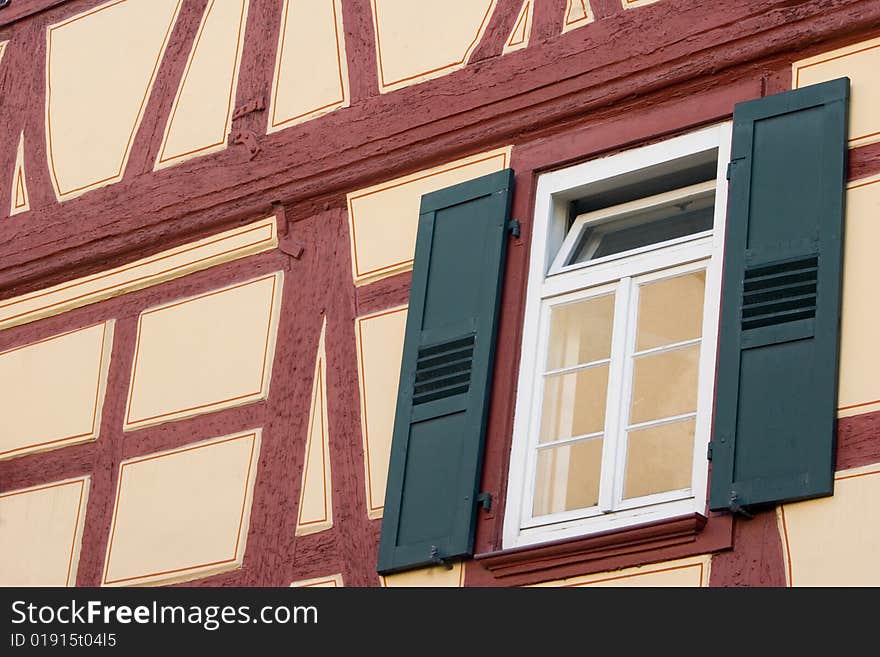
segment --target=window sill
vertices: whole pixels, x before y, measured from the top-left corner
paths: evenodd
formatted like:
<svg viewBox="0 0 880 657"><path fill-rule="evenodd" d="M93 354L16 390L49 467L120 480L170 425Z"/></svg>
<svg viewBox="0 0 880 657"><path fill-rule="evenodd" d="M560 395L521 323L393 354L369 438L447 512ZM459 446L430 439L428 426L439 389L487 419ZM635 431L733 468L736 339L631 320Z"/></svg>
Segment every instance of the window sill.
<svg viewBox="0 0 880 657"><path fill-rule="evenodd" d="M709 518L696 513L619 530L613 530L578 538L479 554L474 559L495 578L508 580L503 583L514 585L567 577L714 552L732 547L732 517L728 514L711 514Z"/></svg>

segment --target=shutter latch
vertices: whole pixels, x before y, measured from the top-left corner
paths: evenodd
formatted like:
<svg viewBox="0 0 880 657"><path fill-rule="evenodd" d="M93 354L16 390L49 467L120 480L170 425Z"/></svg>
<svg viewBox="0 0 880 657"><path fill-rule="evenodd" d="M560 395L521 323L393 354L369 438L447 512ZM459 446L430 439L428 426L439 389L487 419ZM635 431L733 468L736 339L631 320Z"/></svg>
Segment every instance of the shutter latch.
<svg viewBox="0 0 880 657"><path fill-rule="evenodd" d="M519 238L521 234L521 223L515 219L511 219L508 223L508 229L511 235L516 238Z"/></svg>
<svg viewBox="0 0 880 657"><path fill-rule="evenodd" d="M439 556L439 550L436 545L432 545L430 552L430 558L431 562L435 565L442 565L445 569L449 570L453 570L453 563Z"/></svg>
<svg viewBox="0 0 880 657"><path fill-rule="evenodd" d="M485 492L477 495L476 502L487 512L491 510L491 502L492 498L491 493Z"/></svg>

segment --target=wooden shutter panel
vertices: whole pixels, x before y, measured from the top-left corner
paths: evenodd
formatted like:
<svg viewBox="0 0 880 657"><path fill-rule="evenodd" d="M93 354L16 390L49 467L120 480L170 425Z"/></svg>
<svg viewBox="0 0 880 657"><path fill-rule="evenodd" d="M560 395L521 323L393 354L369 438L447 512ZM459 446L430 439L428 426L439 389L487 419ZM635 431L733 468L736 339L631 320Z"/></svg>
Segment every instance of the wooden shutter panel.
<svg viewBox="0 0 880 657"><path fill-rule="evenodd" d="M508 169L422 196L413 274L392 443L377 571L386 573L472 555L483 441L488 411L497 320L507 238L507 228L514 174Z"/></svg>
<svg viewBox="0 0 880 657"><path fill-rule="evenodd" d="M710 495L710 509L737 509L753 505L832 495L835 451L843 224L849 80L844 78L740 104L735 107L721 310Z"/></svg>

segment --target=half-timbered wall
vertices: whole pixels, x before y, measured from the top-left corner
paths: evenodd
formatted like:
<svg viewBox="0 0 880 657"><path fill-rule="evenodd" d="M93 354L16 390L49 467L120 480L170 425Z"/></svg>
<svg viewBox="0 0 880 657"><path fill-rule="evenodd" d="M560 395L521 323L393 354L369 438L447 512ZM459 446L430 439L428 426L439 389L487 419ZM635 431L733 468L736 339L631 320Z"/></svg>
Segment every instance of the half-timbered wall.
<svg viewBox="0 0 880 657"><path fill-rule="evenodd" d="M0 11L0 518L0 584L108 586L147 584L306 586L687 586L879 584L877 512L880 508L880 352L876 335L880 184L880 3L871 0L590 0L18 0ZM734 103L845 76L852 81L835 496L764 510L751 519L715 513L660 532L639 528L608 542L601 537L510 552L500 549L537 174L731 119ZM420 198L428 192L510 167L516 174L514 214L524 228L508 250L482 489L492 494L492 508L479 511L475 560L380 578L376 565Z"/></svg>

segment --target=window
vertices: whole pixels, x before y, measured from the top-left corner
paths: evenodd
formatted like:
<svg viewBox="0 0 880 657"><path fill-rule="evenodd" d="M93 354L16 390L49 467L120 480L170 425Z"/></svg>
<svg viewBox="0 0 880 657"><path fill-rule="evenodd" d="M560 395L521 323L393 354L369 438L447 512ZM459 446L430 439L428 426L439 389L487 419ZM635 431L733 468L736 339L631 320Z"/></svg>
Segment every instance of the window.
<svg viewBox="0 0 880 657"><path fill-rule="evenodd" d="M565 538L705 511L708 463L706 454L711 423L727 186L726 176L731 132L727 124L542 175L538 182L504 540L506 548Z"/></svg>

